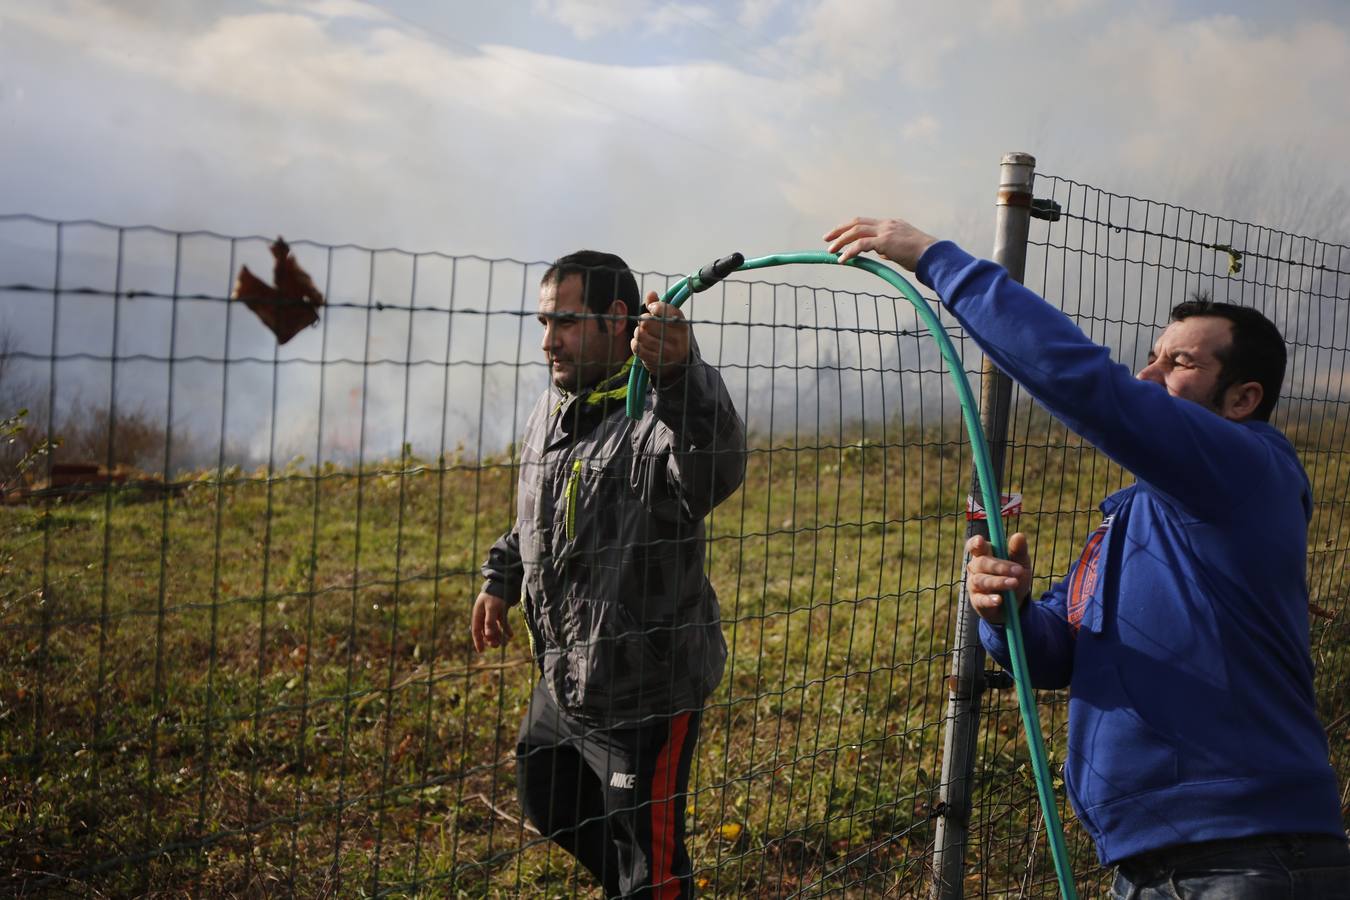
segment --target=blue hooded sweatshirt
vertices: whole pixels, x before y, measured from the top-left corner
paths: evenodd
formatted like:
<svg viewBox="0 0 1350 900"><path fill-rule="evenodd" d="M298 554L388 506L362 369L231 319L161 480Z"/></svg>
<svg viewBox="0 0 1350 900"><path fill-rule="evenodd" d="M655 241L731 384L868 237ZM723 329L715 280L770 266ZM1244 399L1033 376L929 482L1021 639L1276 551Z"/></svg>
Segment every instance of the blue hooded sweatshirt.
<svg viewBox="0 0 1350 900"><path fill-rule="evenodd" d="M1138 481L1101 502L1102 521L1063 581L1025 608L1021 618L1033 686L1070 689L1066 783L1073 807L1107 865L1146 851L1193 842L1276 833L1321 833L1344 837L1336 779L1315 707L1305 574L1307 530L1312 508L1310 485L1290 441L1267 422L1231 422L1196 403L1173 397L1160 385L1138 380L1058 311L991 262L975 259L950 242L939 242L925 252L916 270L990 359L1059 420L1134 475ZM1010 665L1004 629L980 622L982 644L1004 667Z"/></svg>

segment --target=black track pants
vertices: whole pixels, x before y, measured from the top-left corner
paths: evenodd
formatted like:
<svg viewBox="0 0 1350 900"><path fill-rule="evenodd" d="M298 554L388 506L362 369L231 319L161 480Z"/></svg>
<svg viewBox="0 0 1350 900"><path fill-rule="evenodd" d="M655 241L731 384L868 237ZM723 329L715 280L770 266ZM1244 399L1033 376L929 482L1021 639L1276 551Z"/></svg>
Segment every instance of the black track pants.
<svg viewBox="0 0 1350 900"><path fill-rule="evenodd" d="M540 681L534 692L517 745L517 784L520 803L530 821L544 834L577 858L602 883L607 897L684 898L693 896L691 865L685 846L685 809L690 766L700 724L701 711L685 712L626 728L593 728L564 715Z"/></svg>

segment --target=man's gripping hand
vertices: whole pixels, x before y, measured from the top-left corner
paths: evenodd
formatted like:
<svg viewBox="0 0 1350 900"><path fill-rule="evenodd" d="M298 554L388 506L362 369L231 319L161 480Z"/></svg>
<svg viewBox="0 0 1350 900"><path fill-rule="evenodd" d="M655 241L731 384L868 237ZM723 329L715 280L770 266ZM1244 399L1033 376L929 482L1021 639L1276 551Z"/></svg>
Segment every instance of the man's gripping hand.
<svg viewBox="0 0 1350 900"><path fill-rule="evenodd" d="M1030 594L1032 573L1027 539L1023 533L1015 533L1008 540L1009 559L1003 560L993 555L993 547L984 536L974 535L967 541L966 550L969 557L967 564L967 589L971 606L980 617L991 624L1002 626L1005 620L1003 591L1012 590L1019 599L1019 610L1025 606Z"/></svg>
<svg viewBox="0 0 1350 900"><path fill-rule="evenodd" d="M632 351L650 372L658 384L663 381L678 378L688 360L690 349L690 331L688 322L680 309L669 304L660 302L655 292L649 292L645 300L647 312L642 315L635 329L631 345Z"/></svg>
<svg viewBox="0 0 1350 900"><path fill-rule="evenodd" d="M471 624L472 639L476 651L482 653L487 647L496 648L504 645L513 635L507 619L509 608L505 600L494 595L484 592L479 594L473 606Z"/></svg>
<svg viewBox="0 0 1350 900"><path fill-rule="evenodd" d="M915 270L922 255L937 239L901 219L880 219L857 217L850 221L837 226L824 236L829 251L838 254L840 263L845 262L865 251L872 251L910 271Z"/></svg>

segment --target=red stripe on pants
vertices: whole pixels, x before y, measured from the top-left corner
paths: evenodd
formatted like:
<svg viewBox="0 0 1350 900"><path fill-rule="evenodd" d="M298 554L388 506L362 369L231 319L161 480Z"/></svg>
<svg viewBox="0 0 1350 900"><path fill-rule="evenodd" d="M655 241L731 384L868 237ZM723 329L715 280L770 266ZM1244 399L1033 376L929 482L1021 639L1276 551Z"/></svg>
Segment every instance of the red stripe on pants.
<svg viewBox="0 0 1350 900"><path fill-rule="evenodd" d="M676 827L675 818L676 804L673 798L683 747L687 732L690 713L684 713L672 719L668 739L657 757L652 783L651 829L652 851L652 883L654 900L679 897L680 883L670 870L675 853Z"/></svg>

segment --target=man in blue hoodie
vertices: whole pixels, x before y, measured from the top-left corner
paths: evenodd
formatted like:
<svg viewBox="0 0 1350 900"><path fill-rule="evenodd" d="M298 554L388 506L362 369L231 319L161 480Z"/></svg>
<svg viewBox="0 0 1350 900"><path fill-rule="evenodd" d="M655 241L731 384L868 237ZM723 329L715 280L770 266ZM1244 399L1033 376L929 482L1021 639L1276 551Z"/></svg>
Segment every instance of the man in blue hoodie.
<svg viewBox="0 0 1350 900"><path fill-rule="evenodd" d="M1065 579L1030 604L1031 566L1024 535L1011 536L1008 561L995 559L982 537L969 542L968 587L986 649L1004 666L1009 665L1001 592L1012 589L1019 598L1030 676L1038 688L1070 688L1069 743L1065 774L1070 798L1104 865L1117 866L1117 897L1350 898L1350 861L1326 736L1316 714L1309 640L1306 544L1312 501L1308 480L1288 439L1267 422L1282 384L1287 352L1277 328L1255 310L1201 300L1179 304L1136 377L1058 311L991 262L980 260L901 221L859 218L825 236L843 261L869 249L913 272L932 289L990 359L1071 429L1137 477L1137 482L1101 502L1103 518Z"/></svg>

